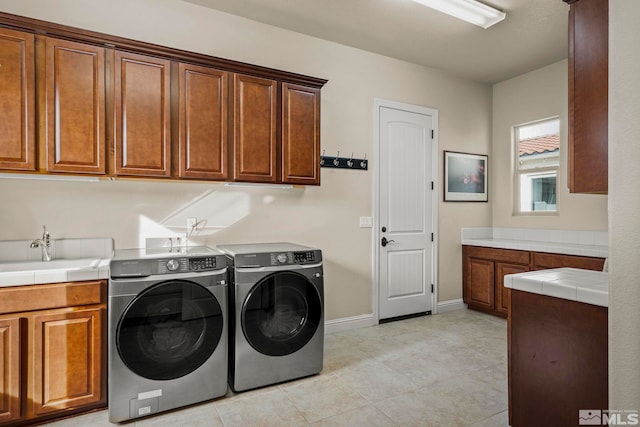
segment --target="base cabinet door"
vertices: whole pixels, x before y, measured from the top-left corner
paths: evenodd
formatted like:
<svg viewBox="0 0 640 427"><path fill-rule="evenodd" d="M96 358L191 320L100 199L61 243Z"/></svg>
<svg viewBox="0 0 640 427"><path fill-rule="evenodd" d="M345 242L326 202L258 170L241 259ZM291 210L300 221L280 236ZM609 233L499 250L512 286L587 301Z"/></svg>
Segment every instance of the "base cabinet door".
<svg viewBox="0 0 640 427"><path fill-rule="evenodd" d="M11 317L7 318L0 318L0 424L6 423L19 420L22 416L21 411L21 360L20 319L16 317Z"/></svg>
<svg viewBox="0 0 640 427"><path fill-rule="evenodd" d="M494 306L494 262L483 259L469 258L467 261L465 283L465 302L471 306L493 310Z"/></svg>
<svg viewBox="0 0 640 427"><path fill-rule="evenodd" d="M495 267L495 274L496 278L495 287L495 310L507 316L508 313L510 297L510 289L504 286L504 276L510 274L522 273L530 270L528 265L524 265L512 264L500 262L496 262Z"/></svg>
<svg viewBox="0 0 640 427"><path fill-rule="evenodd" d="M103 398L101 373L102 357L101 327L103 314L101 307L74 311L64 311L56 310L34 316L32 320L33 336L32 346L33 361L32 402L34 416L40 416L52 412L100 402Z"/></svg>
<svg viewBox="0 0 640 427"><path fill-rule="evenodd" d="M0 30L0 168L5 170L32 171L36 170L35 130L35 49L33 34L1 28Z"/></svg>

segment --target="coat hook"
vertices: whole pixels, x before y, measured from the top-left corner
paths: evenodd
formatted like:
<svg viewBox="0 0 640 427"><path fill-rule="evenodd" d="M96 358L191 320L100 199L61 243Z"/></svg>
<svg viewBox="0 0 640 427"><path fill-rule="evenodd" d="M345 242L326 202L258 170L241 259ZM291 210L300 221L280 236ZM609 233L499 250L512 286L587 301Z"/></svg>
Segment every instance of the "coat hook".
<svg viewBox="0 0 640 427"><path fill-rule="evenodd" d="M360 163L360 165L362 169L366 169L367 165L367 155L365 152L364 157L364 158Z"/></svg>
<svg viewBox="0 0 640 427"><path fill-rule="evenodd" d="M352 151L350 159L347 162L347 164L350 168L353 167L353 153Z"/></svg>
<svg viewBox="0 0 640 427"><path fill-rule="evenodd" d="M333 161L334 166L338 166L339 164L339 156L340 152L338 149L336 157Z"/></svg>

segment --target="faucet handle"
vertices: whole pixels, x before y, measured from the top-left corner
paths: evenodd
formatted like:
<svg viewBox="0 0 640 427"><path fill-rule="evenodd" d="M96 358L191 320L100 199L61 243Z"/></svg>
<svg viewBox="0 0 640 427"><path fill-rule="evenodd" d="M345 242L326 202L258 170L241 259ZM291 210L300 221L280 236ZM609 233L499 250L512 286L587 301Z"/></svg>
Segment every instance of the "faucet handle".
<svg viewBox="0 0 640 427"><path fill-rule="evenodd" d="M48 245L50 237L50 233L48 231L46 225L43 225L43 231L42 240L45 241Z"/></svg>

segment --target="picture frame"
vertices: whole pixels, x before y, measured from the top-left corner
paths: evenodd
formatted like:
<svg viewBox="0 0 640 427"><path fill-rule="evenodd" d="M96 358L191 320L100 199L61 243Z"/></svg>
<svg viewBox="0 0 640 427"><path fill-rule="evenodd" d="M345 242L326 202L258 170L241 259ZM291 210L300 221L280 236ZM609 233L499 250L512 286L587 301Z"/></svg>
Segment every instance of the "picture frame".
<svg viewBox="0 0 640 427"><path fill-rule="evenodd" d="M449 151L444 151L444 202L488 202L488 155L465 153Z"/></svg>

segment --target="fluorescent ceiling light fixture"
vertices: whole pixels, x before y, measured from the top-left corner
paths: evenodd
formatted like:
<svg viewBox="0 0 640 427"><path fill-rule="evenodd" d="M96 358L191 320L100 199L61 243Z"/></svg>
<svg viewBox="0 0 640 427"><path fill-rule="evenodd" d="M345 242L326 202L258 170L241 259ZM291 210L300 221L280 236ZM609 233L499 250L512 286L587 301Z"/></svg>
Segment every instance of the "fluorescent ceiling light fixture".
<svg viewBox="0 0 640 427"><path fill-rule="evenodd" d="M506 13L475 0L413 0L423 5L439 11L468 22L486 29L487 28L505 19Z"/></svg>

